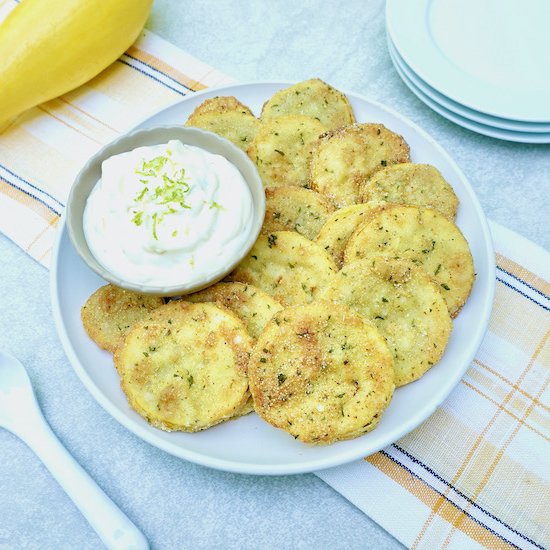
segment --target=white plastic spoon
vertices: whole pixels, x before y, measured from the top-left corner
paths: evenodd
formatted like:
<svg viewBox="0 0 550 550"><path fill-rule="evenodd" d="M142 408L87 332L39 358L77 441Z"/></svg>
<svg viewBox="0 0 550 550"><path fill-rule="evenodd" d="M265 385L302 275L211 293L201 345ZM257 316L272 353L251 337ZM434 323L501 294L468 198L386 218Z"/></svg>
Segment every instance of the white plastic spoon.
<svg viewBox="0 0 550 550"><path fill-rule="evenodd" d="M97 485L68 452L59 441L44 418L35 397L30 380L24 367L17 359L6 353L0 351L0 426L8 430L23 440L37 455L73 501L107 547L114 550L146 550L150 547L144 536L128 518Z"/></svg>

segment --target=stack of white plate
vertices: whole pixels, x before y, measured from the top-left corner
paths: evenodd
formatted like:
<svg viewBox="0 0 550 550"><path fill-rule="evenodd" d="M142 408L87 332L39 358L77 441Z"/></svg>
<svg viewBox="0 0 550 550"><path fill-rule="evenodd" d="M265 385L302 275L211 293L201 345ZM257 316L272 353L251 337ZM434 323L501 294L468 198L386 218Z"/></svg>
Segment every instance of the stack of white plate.
<svg viewBox="0 0 550 550"><path fill-rule="evenodd" d="M387 0L386 19L389 51L396 69L403 81L418 98L442 116L466 128L491 137L525 143L550 143L550 0Z"/></svg>

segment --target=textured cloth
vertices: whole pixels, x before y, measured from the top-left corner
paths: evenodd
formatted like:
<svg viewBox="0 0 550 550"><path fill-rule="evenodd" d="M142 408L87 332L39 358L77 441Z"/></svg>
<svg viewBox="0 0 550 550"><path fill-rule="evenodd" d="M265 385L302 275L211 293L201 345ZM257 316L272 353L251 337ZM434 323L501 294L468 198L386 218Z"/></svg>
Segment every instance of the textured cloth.
<svg viewBox="0 0 550 550"><path fill-rule="evenodd" d="M548 255L534 245L492 224L498 256L496 305L488 334L470 370L445 403L423 425L397 443L363 461L317 474L406 545L420 548L451 547L500 547L540 548L550 545L546 514L550 501L549 397L547 392L549 363L549 313ZM56 223L63 208L71 182L84 161L103 145L141 120L192 91L229 82L228 78L146 31L136 44L112 66L81 88L27 112L0 136L0 229L45 266L49 261ZM10 0L0 3L0 17L16 4Z"/></svg>

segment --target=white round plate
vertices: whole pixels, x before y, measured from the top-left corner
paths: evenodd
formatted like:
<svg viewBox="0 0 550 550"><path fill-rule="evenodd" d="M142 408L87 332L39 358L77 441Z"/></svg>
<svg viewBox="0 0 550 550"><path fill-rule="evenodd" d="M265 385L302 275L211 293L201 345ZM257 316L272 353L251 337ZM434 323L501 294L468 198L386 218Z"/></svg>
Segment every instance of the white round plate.
<svg viewBox="0 0 550 550"><path fill-rule="evenodd" d="M546 144L550 143L550 133L539 133L517 132L497 128L480 123L456 114L435 101L421 90L408 76L407 69L399 58L395 57L390 49L390 56L394 64L394 67L401 78L407 86L420 100L437 113L450 121L455 123L467 129L486 136L503 140L523 143L538 144Z"/></svg>
<svg viewBox="0 0 550 550"><path fill-rule="evenodd" d="M550 123L550 72L548 68L550 5L549 0L416 0L412 1L388 0L386 7L387 30L399 54L420 78L444 95L474 110L502 118L522 121Z"/></svg>
<svg viewBox="0 0 550 550"><path fill-rule="evenodd" d="M434 164L452 185L460 200L457 222L468 241L473 255L477 276L470 298L455 321L448 347L441 361L420 380L397 390L391 403L375 430L359 438L326 446L308 446L293 439L290 435L267 424L254 413L198 433L163 432L152 427L130 408L120 387L110 354L99 349L87 336L80 320L80 309L90 295L104 282L83 263L73 248L62 219L52 260L51 279L52 306L57 329L64 348L78 376L100 405L116 419L139 437L155 446L184 459L218 469L249 474L287 474L308 472L338 465L368 456L404 436L431 415L459 381L473 359L486 330L493 302L495 278L494 252L486 219L471 187L460 170L443 149L426 133L396 112L356 94L348 94L358 121L378 121L404 137L411 147L412 161ZM142 122L138 127L183 122L204 99L219 95L233 95L259 115L262 104L277 91L291 83L252 83L207 90L193 94Z"/></svg>
<svg viewBox="0 0 550 550"><path fill-rule="evenodd" d="M479 123L496 128L517 132L538 133L543 133L550 134L550 124L522 122L496 117L470 109L456 102L445 96L430 86L417 75L413 71L400 56L388 35L388 47L393 58L399 63L400 67L410 80L417 88L434 101L455 114Z"/></svg>

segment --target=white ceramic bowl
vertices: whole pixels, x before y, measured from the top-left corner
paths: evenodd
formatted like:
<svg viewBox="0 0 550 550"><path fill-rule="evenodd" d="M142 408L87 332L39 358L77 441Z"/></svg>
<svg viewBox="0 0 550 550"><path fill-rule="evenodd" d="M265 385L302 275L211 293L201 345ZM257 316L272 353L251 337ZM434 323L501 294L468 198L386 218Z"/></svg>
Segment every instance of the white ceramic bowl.
<svg viewBox="0 0 550 550"><path fill-rule="evenodd" d="M87 299L103 282L80 258L72 245L62 220L52 260L51 279L52 306L58 332L66 352L78 376L101 406L122 424L143 440L176 456L207 466L229 471L253 474L287 474L309 472L338 465L365 457L391 444L415 428L428 417L449 394L470 365L485 333L492 307L495 283L495 258L487 222L472 188L458 167L444 150L425 132L395 111L351 92L348 96L358 121L380 122L403 136L410 145L413 162L430 163L436 166L453 187L460 201L457 223L470 245L477 276L469 299L455 320L449 343L443 358L418 381L397 389L378 426L371 432L356 439L327 446L309 446L294 440L292 436L267 424L254 413L198 433L163 432L150 426L141 416L130 408L120 386L111 355L99 349L87 336L80 321L80 309ZM205 99L220 95L234 96L258 114L264 102L278 90L291 84L286 82L233 85L196 93L161 111L144 122L140 126L181 122Z"/></svg>
<svg viewBox="0 0 550 550"><path fill-rule="evenodd" d="M78 174L69 194L66 211L66 225L74 247L85 263L102 278L118 286L137 292L162 296L173 296L186 294L197 291L218 281L234 269L250 250L257 238L261 228L265 212L265 197L263 185L255 166L244 152L227 140L213 133L192 127L161 125L156 125L134 130L118 138L104 147L91 157ZM243 247L222 266L198 281L189 281L182 279L181 283L169 286L159 286L134 283L120 278L109 271L95 258L88 247L83 228L83 214L88 197L101 176L102 162L111 156L132 150L138 147L165 143L170 140L180 140L183 144L196 146L211 153L221 155L238 168L250 190L253 202L253 216L247 228L248 234Z"/></svg>

